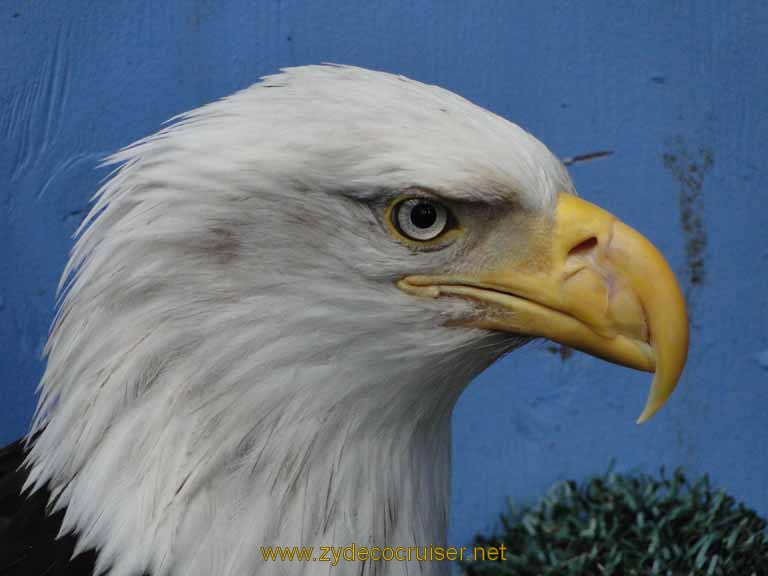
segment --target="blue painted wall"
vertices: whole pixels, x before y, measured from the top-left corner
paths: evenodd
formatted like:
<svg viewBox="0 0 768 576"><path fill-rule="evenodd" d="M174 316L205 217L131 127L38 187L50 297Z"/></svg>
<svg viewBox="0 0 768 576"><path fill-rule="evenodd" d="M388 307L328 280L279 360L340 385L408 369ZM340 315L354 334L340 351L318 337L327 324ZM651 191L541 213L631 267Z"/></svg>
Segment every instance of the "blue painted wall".
<svg viewBox="0 0 768 576"><path fill-rule="evenodd" d="M464 543L476 530L492 525L508 494L523 502L539 496L554 480L602 472L614 457L618 468L653 471L663 464L711 474L716 483L768 514L768 299L765 294L768 275L768 71L768 5L759 2L659 1L631 6L616 2L363 1L86 1L4 1L0 11L0 443L11 440L25 431L34 406L33 390L44 368L39 358L53 310L55 288L76 228L104 172L94 170L98 158L155 130L168 117L234 91L283 66L332 61L394 71L453 90L528 128L561 156L610 147L615 156L572 169L578 189L654 239L685 282L695 323L688 369L669 406L644 427L633 424L643 404L650 377L605 364L577 353L565 356L541 343L509 356L482 376L463 396L456 410L452 540Z"/></svg>

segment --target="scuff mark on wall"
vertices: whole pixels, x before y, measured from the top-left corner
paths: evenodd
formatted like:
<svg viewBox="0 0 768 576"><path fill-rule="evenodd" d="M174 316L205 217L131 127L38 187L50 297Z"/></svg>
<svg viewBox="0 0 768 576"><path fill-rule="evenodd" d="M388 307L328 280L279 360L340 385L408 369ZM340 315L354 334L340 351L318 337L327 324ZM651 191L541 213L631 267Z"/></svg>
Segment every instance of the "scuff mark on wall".
<svg viewBox="0 0 768 576"><path fill-rule="evenodd" d="M685 255L686 265L684 274L685 294L686 301L690 309L694 290L706 282L706 260L707 234L703 217L703 188L705 176L714 162L712 150L700 146L692 149L682 136L677 136L670 143L668 151L662 155L664 166L679 182L679 195L680 223L685 239Z"/></svg>
<svg viewBox="0 0 768 576"><path fill-rule="evenodd" d="M695 293L707 280L706 256L708 239L704 219L703 191L705 176L713 164L713 153L708 147L689 145L681 134L669 141L667 151L661 155L665 167L679 184L678 198L680 225L685 242L685 263L682 275L684 294L689 315L691 329L696 329L694 302ZM675 438L679 453L690 463L696 462L696 444L683 420L675 424ZM686 405L689 414L703 415L708 409L706 403L689 394L683 394L682 398Z"/></svg>
<svg viewBox="0 0 768 576"><path fill-rule="evenodd" d="M555 344L546 346L546 350L552 354L556 354L560 356L561 361L566 362L573 354L573 349L564 345Z"/></svg>
<svg viewBox="0 0 768 576"><path fill-rule="evenodd" d="M71 210L65 213L61 218L62 222L67 222L73 219L78 219L78 223L83 217L85 213L85 208L79 209Z"/></svg>
<svg viewBox="0 0 768 576"><path fill-rule="evenodd" d="M60 128L60 122L68 97L71 72L66 51L70 41L71 30L69 25L59 29L52 51L42 63L38 72L31 82L15 90L5 102L0 112L0 138L18 142L11 172L11 181L17 180L21 174L46 154L52 142L58 135Z"/></svg>
<svg viewBox="0 0 768 576"><path fill-rule="evenodd" d="M53 167L38 191L36 197L37 202L42 200L51 189L56 186L66 179L83 172L91 170L107 157L108 153L100 151L99 152L77 153L67 157L60 161Z"/></svg>

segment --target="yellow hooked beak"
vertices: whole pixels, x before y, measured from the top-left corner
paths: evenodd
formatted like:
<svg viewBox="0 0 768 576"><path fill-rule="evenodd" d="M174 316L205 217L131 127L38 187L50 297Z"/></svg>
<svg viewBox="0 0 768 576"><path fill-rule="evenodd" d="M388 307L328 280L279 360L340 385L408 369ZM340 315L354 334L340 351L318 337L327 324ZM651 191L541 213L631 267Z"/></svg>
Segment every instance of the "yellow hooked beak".
<svg viewBox="0 0 768 576"><path fill-rule="evenodd" d="M569 194L560 194L553 230L539 236L532 254L522 259L512 256L472 275L408 276L397 284L405 292L431 297L448 296L468 298L484 304L479 315L463 325L547 338L618 364L655 373L648 400L637 422L644 422L663 406L675 387L685 364L688 347L688 321L684 299L674 275L664 258L648 240L601 208Z"/></svg>

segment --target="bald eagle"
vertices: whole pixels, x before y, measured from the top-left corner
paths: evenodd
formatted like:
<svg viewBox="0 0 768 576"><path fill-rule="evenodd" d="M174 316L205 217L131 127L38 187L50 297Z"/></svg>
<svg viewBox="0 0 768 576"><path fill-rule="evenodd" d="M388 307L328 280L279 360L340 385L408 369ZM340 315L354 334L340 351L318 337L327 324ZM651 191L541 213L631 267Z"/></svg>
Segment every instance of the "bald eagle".
<svg viewBox="0 0 768 576"><path fill-rule="evenodd" d="M563 163L526 131L448 91L400 76L348 66L318 65L285 70L231 96L175 118L173 124L111 156L115 171L97 194L62 277L59 306L46 349L48 365L39 387L39 405L27 437L0 453L0 573L32 575L90 574L172 576L239 576L329 573L324 561L268 561L263 547L320 546L420 547L445 545L448 500L451 411L460 393L475 376L495 360L534 337L543 337L655 375L642 421L659 409L674 388L686 360L688 331L684 303L670 267L648 241L610 214L577 196ZM449 562L368 560L338 562L337 574L437 574L450 570Z"/></svg>

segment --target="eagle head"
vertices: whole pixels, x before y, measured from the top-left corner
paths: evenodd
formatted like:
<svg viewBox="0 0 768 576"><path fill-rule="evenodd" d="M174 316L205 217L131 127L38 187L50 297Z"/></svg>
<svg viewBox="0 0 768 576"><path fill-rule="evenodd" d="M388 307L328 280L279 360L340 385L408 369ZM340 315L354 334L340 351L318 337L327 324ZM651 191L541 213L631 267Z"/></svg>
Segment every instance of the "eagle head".
<svg viewBox="0 0 768 576"><path fill-rule="evenodd" d="M656 372L643 421L668 398L683 368L687 347L687 319L679 288L666 262L647 240L607 212L577 197L565 167L545 146L521 128L448 91L399 76L352 67L323 65L288 69L238 93L178 117L171 125L111 156L115 171L98 193L64 272L61 303L47 345L48 361L31 438L29 487L51 489L54 509L66 509L62 531L78 533L79 549L97 548L100 568L113 575L230 575L327 572L324 563L269 564L260 554L261 545L439 546L445 539L451 409L467 383L498 357L534 337L544 337L633 368ZM341 564L341 572L401 573L398 563ZM439 568L414 561L408 569L425 575Z"/></svg>

